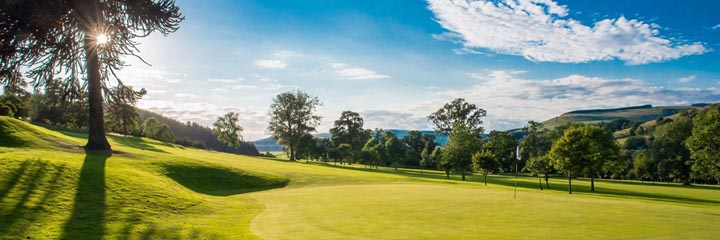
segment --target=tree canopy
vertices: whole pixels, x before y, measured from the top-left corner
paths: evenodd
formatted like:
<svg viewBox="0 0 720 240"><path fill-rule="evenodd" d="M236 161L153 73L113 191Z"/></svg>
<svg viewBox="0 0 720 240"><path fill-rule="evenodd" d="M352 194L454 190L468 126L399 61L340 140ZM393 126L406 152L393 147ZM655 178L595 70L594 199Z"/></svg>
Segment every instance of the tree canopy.
<svg viewBox="0 0 720 240"><path fill-rule="evenodd" d="M270 114L271 118L268 128L274 138L281 144L288 146L290 153L290 160L295 161L295 148L299 139L303 134L316 131L316 127L319 125L321 118L316 112L317 107L321 105L319 99L299 90L279 94L274 98L270 108Z"/></svg>

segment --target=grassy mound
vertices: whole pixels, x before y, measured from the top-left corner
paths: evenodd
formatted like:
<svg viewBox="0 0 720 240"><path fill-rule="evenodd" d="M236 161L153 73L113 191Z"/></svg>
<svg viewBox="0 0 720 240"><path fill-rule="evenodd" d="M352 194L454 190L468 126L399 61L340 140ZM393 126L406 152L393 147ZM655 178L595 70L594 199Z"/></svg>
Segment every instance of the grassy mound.
<svg viewBox="0 0 720 240"><path fill-rule="evenodd" d="M265 190L277 187L284 187L288 182L288 180L280 177L269 175L265 175L238 170L189 164L182 165L176 164L169 164L164 166L167 171L166 175L186 187L198 193L219 196L225 196L255 191Z"/></svg>

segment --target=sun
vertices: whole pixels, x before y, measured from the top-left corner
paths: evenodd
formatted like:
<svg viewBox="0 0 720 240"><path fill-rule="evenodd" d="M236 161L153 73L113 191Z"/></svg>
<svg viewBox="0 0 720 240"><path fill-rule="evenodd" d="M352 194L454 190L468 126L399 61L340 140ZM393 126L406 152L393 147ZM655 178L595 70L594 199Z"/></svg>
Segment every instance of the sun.
<svg viewBox="0 0 720 240"><path fill-rule="evenodd" d="M96 36L96 40L99 45L102 45L108 42L109 40L107 36L108 35L103 34L99 34Z"/></svg>

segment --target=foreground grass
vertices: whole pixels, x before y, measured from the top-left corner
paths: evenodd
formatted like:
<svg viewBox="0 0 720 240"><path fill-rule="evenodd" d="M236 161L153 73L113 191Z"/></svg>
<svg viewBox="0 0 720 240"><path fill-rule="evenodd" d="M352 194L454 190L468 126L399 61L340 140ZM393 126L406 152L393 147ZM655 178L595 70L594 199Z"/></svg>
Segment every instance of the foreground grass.
<svg viewBox="0 0 720 240"><path fill-rule="evenodd" d="M710 186L653 185L636 182L599 181L597 193L587 193L588 183L583 180L573 181L575 195L566 194L565 182L560 178L551 180L552 190L537 191L537 178L519 177L518 199L513 199L513 178L509 176L491 176L489 186L481 185L479 176L471 176L469 182L445 179L442 173L402 169L398 172L385 168L370 170L357 165L341 166L256 158L185 148L142 138L111 137L110 141L116 151L110 158L85 154L80 147L85 142L83 134L67 131L55 131L0 116L0 239L39 238L90 239L251 239L260 237L271 239L364 239L495 238L644 238L667 239L689 238L712 239L720 233L715 226L720 220L720 190Z"/></svg>

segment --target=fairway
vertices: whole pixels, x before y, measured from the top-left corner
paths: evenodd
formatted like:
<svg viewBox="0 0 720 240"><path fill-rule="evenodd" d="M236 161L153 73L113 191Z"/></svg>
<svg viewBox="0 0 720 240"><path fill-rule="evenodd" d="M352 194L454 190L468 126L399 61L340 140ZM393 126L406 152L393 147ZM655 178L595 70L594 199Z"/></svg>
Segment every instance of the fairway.
<svg viewBox="0 0 720 240"><path fill-rule="evenodd" d="M252 231L261 237L271 239L374 239L379 237L385 239L472 239L476 238L505 239L689 239L712 239L720 234L716 224L720 221L720 209L711 209L612 199L604 199L530 192L522 192L520 198L514 200L511 192L506 190L462 188L447 186L391 184L387 185L358 185L306 188L253 194L251 195L267 205L267 209L252 221Z"/></svg>
<svg viewBox="0 0 720 240"><path fill-rule="evenodd" d="M0 142L0 239L254 239L514 239L519 238L614 239L715 239L720 233L720 190L715 186L688 186L644 183L633 181L597 181L597 193L588 193L588 180L573 180L575 194L566 194L566 180L560 177L551 179L552 189L537 190L537 178L519 176L517 198L513 200L513 177L503 175L490 176L488 186L482 185L480 176L472 175L463 183L456 174L446 180L443 172L402 169L396 172L390 168L368 169L361 165L341 166L242 156L181 147L143 138L113 136L110 140L117 152L110 159L86 154L78 147L84 141L84 134L70 131L57 131L7 118L0 118L4 137Z"/></svg>

